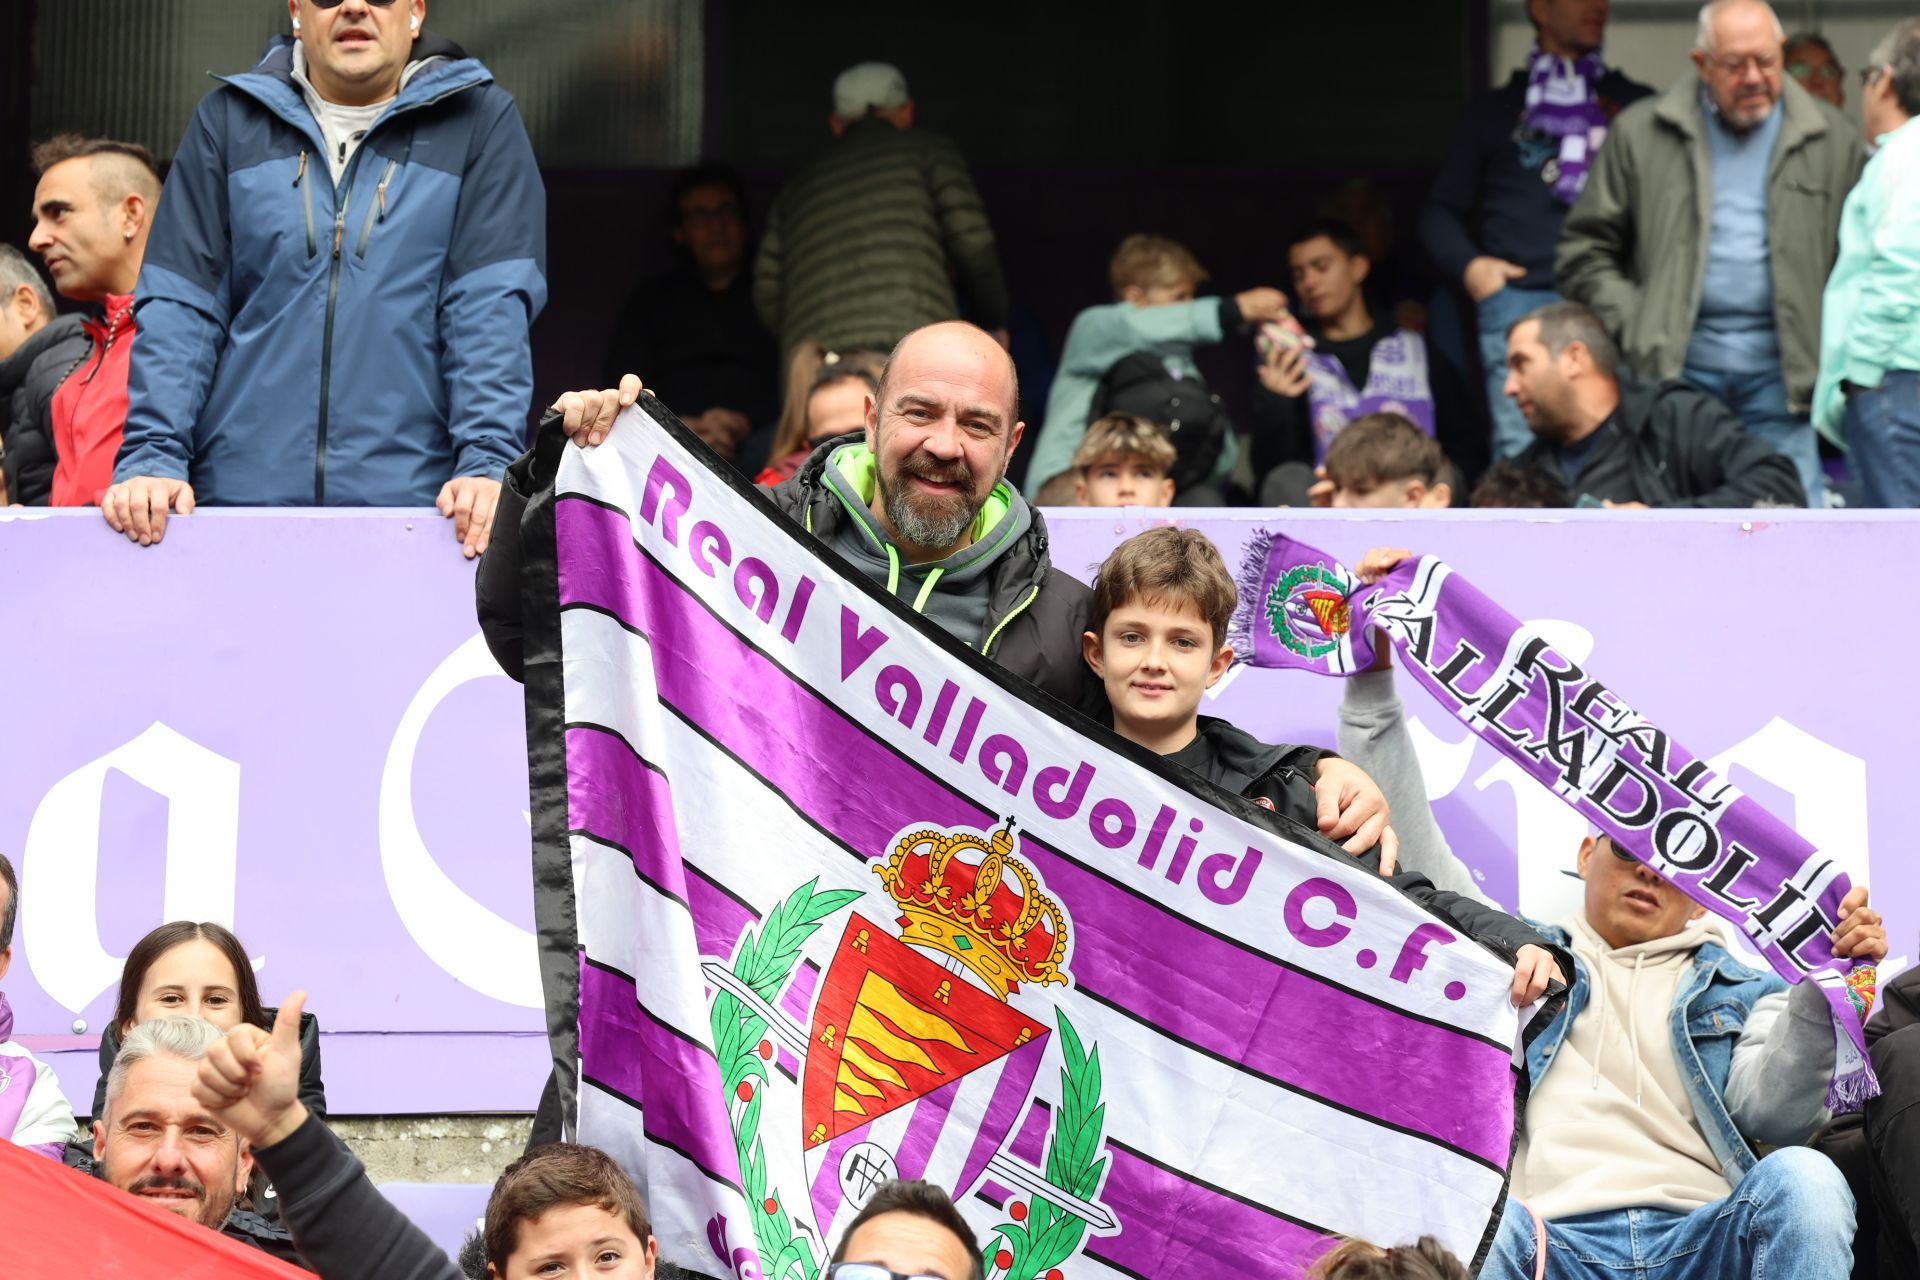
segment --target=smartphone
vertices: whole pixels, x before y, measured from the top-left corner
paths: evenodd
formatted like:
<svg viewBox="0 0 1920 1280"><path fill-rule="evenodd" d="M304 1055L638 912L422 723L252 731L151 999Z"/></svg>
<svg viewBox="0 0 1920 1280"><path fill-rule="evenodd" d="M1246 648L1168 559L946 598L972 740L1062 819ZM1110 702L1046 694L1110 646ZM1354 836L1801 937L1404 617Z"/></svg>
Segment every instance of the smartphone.
<svg viewBox="0 0 1920 1280"><path fill-rule="evenodd" d="M1303 343L1301 335L1293 330L1272 322L1263 322L1259 327L1256 337L1256 348L1263 357L1301 347Z"/></svg>

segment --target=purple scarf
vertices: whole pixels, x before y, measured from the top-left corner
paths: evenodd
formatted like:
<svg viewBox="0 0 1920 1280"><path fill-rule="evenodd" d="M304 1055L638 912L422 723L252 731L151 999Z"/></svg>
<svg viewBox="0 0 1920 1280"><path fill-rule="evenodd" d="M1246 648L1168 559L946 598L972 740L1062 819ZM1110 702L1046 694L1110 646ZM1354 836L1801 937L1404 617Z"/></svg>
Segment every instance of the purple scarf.
<svg viewBox="0 0 1920 1280"><path fill-rule="evenodd" d="M1268 531L1250 544L1239 580L1242 599L1229 642L1253 664L1346 675L1371 665L1370 629L1381 628L1416 679L1448 710L1518 766L1550 788L1626 850L1697 902L1734 923L1787 982L1816 982L1829 1004L1835 1028L1835 1066L1826 1104L1834 1111L1856 1110L1880 1091L1866 1054L1862 1026L1875 992L1875 966L1853 965L1833 954L1830 939L1851 880L1832 859L1737 789L1604 685L1434 557L1409 560L1368 588L1322 552Z"/></svg>
<svg viewBox="0 0 1920 1280"><path fill-rule="evenodd" d="M1597 100L1597 83L1606 72L1599 49L1574 60L1544 53L1536 42L1531 52L1522 127L1529 132L1560 140L1558 154L1544 164L1541 175L1561 202L1571 205L1582 191L1591 161L1608 131L1609 117Z"/></svg>
<svg viewBox="0 0 1920 1280"><path fill-rule="evenodd" d="M1316 465L1321 463L1332 440L1351 421L1366 414L1390 412L1406 417L1428 435L1435 435L1436 424L1427 353L1423 338L1407 330L1396 330L1376 343L1370 355L1367 380L1363 387L1355 388L1341 362L1334 356L1311 350L1305 355L1310 383L1308 397Z"/></svg>

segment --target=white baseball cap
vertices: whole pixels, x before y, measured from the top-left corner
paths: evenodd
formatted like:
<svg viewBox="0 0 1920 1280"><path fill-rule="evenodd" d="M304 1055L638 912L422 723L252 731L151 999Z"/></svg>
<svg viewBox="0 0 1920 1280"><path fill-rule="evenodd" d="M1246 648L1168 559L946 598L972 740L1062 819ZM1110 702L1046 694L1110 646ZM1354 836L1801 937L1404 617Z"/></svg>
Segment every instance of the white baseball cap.
<svg viewBox="0 0 1920 1280"><path fill-rule="evenodd" d="M903 74L893 65L880 62L864 62L846 69L835 80L833 93L835 114L842 120L852 121L865 116L870 109L889 110L899 107L909 100L909 91Z"/></svg>

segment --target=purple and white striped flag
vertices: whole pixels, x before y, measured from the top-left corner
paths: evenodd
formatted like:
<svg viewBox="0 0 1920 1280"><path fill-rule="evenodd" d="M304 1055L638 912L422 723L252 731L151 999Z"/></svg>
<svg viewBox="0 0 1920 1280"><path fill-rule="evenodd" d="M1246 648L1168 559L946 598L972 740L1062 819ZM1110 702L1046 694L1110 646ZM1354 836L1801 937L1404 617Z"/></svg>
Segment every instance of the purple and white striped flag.
<svg viewBox="0 0 1920 1280"><path fill-rule="evenodd" d="M838 1233L883 1177L926 1177L948 1188L981 1237L989 1278L1296 1274L1337 1234L1396 1244L1432 1233L1465 1259L1481 1253L1498 1219L1514 1132L1517 1081L1509 966L1305 831L1282 837L1274 818L1073 715L906 611L780 514L647 397L596 451L542 444L545 486L528 514L529 724L538 866L571 871L541 878L545 922L569 919L578 951L579 1137L614 1152L646 1190L665 1258L710 1275L817 1280Z"/></svg>

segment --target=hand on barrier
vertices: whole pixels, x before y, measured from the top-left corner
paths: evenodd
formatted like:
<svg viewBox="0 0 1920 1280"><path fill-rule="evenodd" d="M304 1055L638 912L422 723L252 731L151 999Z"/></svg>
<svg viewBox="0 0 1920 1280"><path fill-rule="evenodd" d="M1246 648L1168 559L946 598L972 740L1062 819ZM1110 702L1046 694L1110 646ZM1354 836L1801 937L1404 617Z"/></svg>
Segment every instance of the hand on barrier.
<svg viewBox="0 0 1920 1280"><path fill-rule="evenodd" d="M102 496L101 510L111 528L143 546L157 544L163 537L169 509L180 515L190 514L195 508L194 491L186 480L164 477L137 476L110 486Z"/></svg>
<svg viewBox="0 0 1920 1280"><path fill-rule="evenodd" d="M236 1026L210 1048L192 1087L197 1102L220 1115L255 1148L272 1146L288 1137L305 1122L309 1112L297 1095L301 1062L300 1021L307 993L297 990L280 1004L271 1033L247 1022Z"/></svg>
<svg viewBox="0 0 1920 1280"><path fill-rule="evenodd" d="M1388 802L1380 788L1366 772L1350 762L1327 756L1317 763L1315 790L1318 803L1318 827L1321 833L1353 854L1361 854L1382 841L1389 822Z"/></svg>
<svg viewBox="0 0 1920 1280"><path fill-rule="evenodd" d="M1537 945L1528 944L1521 947L1516 954L1511 1000L1516 1009L1535 1002L1545 992L1550 981L1557 981L1565 985L1566 979L1549 951Z"/></svg>
<svg viewBox="0 0 1920 1280"><path fill-rule="evenodd" d="M627 374L622 377L618 389L584 390L564 393L551 405L551 411L560 414L562 428L569 440L583 448L593 447L602 443L620 411L636 402L644 386L637 375Z"/></svg>
<svg viewBox="0 0 1920 1280"><path fill-rule="evenodd" d="M471 559L485 552L489 543L491 526L502 486L499 480L477 476L460 476L449 480L441 489L436 499L436 506L440 513L453 519L456 539L462 542L464 557Z"/></svg>

